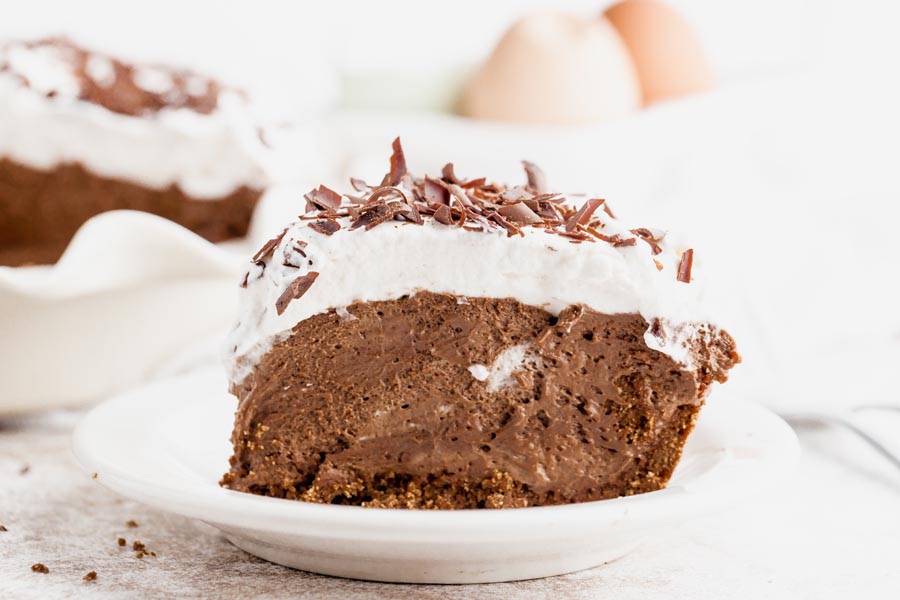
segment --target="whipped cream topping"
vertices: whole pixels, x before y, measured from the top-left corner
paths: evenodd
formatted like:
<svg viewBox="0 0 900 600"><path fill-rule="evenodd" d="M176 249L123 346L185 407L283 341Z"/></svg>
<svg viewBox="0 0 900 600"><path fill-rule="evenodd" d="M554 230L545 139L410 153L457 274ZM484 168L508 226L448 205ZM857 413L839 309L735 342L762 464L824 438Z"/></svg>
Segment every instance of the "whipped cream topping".
<svg viewBox="0 0 900 600"><path fill-rule="evenodd" d="M206 112L178 105L135 116L113 111L99 104L82 98L82 76L90 78L92 85L107 89L115 80L115 66L110 58L90 53L82 73L77 73L72 61L79 51L67 43L8 44L0 47L0 156L36 169L48 170L65 163L78 163L100 176L130 181L154 189L177 185L187 194L198 199L222 197L242 186L258 189L267 186L266 150L259 138L247 100L235 90L219 89L215 107ZM165 85L172 80L161 70L149 67L134 67L134 83L151 87L148 92L165 93ZM188 78L188 93L203 91L200 85Z"/></svg>
<svg viewBox="0 0 900 600"><path fill-rule="evenodd" d="M656 255L652 245L641 241L628 245L573 240L537 227L521 227L521 235L511 235L501 226L474 231L428 218L421 224L390 220L368 229L352 227L352 218L334 219L342 226L332 233L311 227L316 221L304 219L293 224L270 245L271 257L253 263L245 278L239 319L228 340L228 364L233 382L241 381L271 346L289 335L296 323L332 309L350 319L349 304L394 299L423 290L454 295L464 302L466 297L512 298L557 314L571 304L582 304L601 313L640 313L651 325L645 337L647 344L688 365L689 353L684 343L696 330L695 324L706 322L699 303L700 286L678 280L682 252L665 237L659 241ZM595 212L605 235L632 238L631 229L605 212ZM582 195L568 195L563 201L578 208L588 199ZM297 281L304 282L298 292Z"/></svg>

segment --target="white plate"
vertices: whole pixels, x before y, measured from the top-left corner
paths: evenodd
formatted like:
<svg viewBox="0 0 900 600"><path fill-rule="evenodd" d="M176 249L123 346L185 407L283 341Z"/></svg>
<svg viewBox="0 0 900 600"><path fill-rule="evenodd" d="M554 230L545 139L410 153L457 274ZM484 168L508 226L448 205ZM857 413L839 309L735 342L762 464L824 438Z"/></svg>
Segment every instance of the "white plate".
<svg viewBox="0 0 900 600"><path fill-rule="evenodd" d="M705 408L668 489L632 497L563 506L500 510L424 511L390 510L317 504L268 498L222 489L216 483L227 468L235 399L226 393L225 377L217 369L200 371L155 383L112 399L90 412L74 433L74 452L86 469L112 490L151 506L201 520L221 529L232 543L253 554L276 563L323 574L390 582L471 583L528 579L576 571L605 563L621 556L670 527L729 506L788 473L798 456L798 443L790 427L768 410L719 395Z"/></svg>

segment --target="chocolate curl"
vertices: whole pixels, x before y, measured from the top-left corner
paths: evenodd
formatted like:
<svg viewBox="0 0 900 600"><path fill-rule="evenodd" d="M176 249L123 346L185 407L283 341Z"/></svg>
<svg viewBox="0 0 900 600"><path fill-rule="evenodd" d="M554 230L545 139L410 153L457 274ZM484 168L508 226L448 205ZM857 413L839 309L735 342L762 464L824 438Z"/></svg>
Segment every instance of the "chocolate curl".
<svg viewBox="0 0 900 600"><path fill-rule="evenodd" d="M282 315L290 303L294 300L302 297L315 281L320 273L317 272L310 272L305 275L299 277L292 282L279 297L276 301L276 309L278 316Z"/></svg>
<svg viewBox="0 0 900 600"><path fill-rule="evenodd" d="M395 186L399 184L404 176L407 172L407 167L405 157L399 137L397 137L392 144L393 151L390 160L390 170L385 176L381 184L383 186Z"/></svg>
<svg viewBox="0 0 900 600"><path fill-rule="evenodd" d="M424 180L424 187L423 191L426 202L430 205L449 205L449 191L443 183L432 179L427 176Z"/></svg>
<svg viewBox="0 0 900 600"><path fill-rule="evenodd" d="M362 211L358 219L355 220L351 226L351 229L356 229L364 225L366 231L382 223L393 218L394 212L387 204L377 204Z"/></svg>
<svg viewBox="0 0 900 600"><path fill-rule="evenodd" d="M340 207L342 199L340 194L321 184L318 189L313 189L304 196L307 202L306 207L306 213L316 210L328 210L337 211Z"/></svg>
<svg viewBox="0 0 900 600"><path fill-rule="evenodd" d="M536 165L528 161L522 161L526 174L529 187L533 190L535 194L543 194L548 192L546 178L542 170Z"/></svg>
<svg viewBox="0 0 900 600"><path fill-rule="evenodd" d="M445 182L450 183L458 183L459 181L455 174L454 167L453 163L447 163L442 169L442 178Z"/></svg>
<svg viewBox="0 0 900 600"><path fill-rule="evenodd" d="M577 230L579 225L586 225L595 211L601 206L605 204L605 199L589 199L568 219L566 220L565 229L568 233Z"/></svg>
<svg viewBox="0 0 900 600"><path fill-rule="evenodd" d="M364 192L371 188L364 180L358 178L352 177L350 179L351 186L358 192Z"/></svg>
<svg viewBox="0 0 900 600"><path fill-rule="evenodd" d="M259 263L271 256L275 249L280 243L288 231L286 227L279 235L267 241L254 255L251 260L255 263Z"/></svg>
<svg viewBox="0 0 900 600"><path fill-rule="evenodd" d="M339 223L333 219L322 219L309 224L309 228L313 229L313 230L328 236L333 234L340 229Z"/></svg>
<svg viewBox="0 0 900 600"><path fill-rule="evenodd" d="M677 275L677 280L686 283L690 283L693 259L693 249L687 249L682 255L679 263Z"/></svg>
<svg viewBox="0 0 900 600"><path fill-rule="evenodd" d="M514 204L502 206L498 209L498 213L505 217L510 221L517 224L529 225L543 222L543 219L534 212L523 202L519 202Z"/></svg>

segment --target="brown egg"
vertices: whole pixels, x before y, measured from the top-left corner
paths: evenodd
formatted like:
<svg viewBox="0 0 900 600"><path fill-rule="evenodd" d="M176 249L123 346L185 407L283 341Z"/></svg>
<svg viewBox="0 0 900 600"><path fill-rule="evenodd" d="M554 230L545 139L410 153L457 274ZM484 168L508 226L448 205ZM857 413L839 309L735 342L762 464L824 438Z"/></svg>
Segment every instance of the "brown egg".
<svg viewBox="0 0 900 600"><path fill-rule="evenodd" d="M573 125L600 122L630 113L640 107L640 90L636 74L627 50L613 27L606 20L586 19L555 12L541 12L522 18L508 30L487 60L468 83L461 99L460 110L465 115L478 118L535 124Z"/></svg>
<svg viewBox="0 0 900 600"><path fill-rule="evenodd" d="M644 105L666 99L704 91L715 86L714 74L697 36L685 19L675 10L663 2L656 0L625 0L611 7L603 14L616 28L630 52L640 80Z"/></svg>

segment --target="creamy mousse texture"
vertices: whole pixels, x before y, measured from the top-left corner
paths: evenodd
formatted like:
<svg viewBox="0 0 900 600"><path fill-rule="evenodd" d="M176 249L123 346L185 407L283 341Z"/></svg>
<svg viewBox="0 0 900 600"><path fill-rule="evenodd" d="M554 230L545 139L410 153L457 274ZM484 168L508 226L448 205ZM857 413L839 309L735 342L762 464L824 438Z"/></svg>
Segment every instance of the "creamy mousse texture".
<svg viewBox="0 0 900 600"><path fill-rule="evenodd" d="M713 381L722 382L739 359L733 339L700 312L691 250L672 247L664 231L623 225L602 198L552 193L538 167L525 162L527 183L512 187L457 176L450 163L435 177L414 178L396 139L390 169L378 186L352 179L353 193L341 194L321 185L306 195L306 214L257 251L242 282L242 310L229 339L227 360L232 390L239 401L232 438L235 453L221 484L235 490L304 501L396 508L508 508L597 500L661 489L669 479Z"/></svg>
<svg viewBox="0 0 900 600"><path fill-rule="evenodd" d="M268 181L263 147L245 95L204 76L167 67L129 64L99 53L87 51L64 39L51 39L34 42L10 42L0 45L0 265L55 262L79 226L93 215L112 209L141 209L173 220L214 241L245 235L253 209Z"/></svg>

